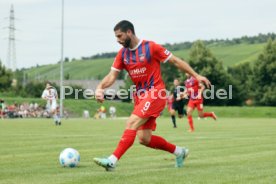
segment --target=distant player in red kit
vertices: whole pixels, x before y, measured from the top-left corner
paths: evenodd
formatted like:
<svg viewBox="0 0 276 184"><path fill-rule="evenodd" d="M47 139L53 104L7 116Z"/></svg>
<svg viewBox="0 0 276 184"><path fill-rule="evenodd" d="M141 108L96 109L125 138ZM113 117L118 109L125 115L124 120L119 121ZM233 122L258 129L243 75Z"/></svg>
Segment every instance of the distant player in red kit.
<svg viewBox="0 0 276 184"><path fill-rule="evenodd" d="M167 97L167 108L170 113L173 109L172 108L174 100L173 94L169 94Z"/></svg>
<svg viewBox="0 0 276 184"><path fill-rule="evenodd" d="M104 90L114 83L120 71L124 69L127 71L136 88L136 92L134 96L135 105L132 113L126 123L126 128L114 152L107 158L94 158L95 163L103 167L108 171L112 170L116 167L116 163L121 157L132 145L137 135L141 144L151 148L166 151L175 155L176 157L176 167L182 167L184 159L188 156L188 149L177 146L167 141L163 138L152 134L156 127L156 118L160 115L166 104L166 92L164 83L161 76L160 64L168 62L174 65L182 71L188 73L199 81L204 82L207 86L211 86L208 79L198 74L185 62L174 56L167 50L161 46L151 41L141 40L136 37L133 24L129 21L123 20L117 24L114 28L115 35L118 41L123 47L118 53L116 57L109 73L104 78L97 87L95 95L98 102L104 102Z"/></svg>
<svg viewBox="0 0 276 184"><path fill-rule="evenodd" d="M202 94L204 89L205 89L204 85L195 78L189 74L187 73L186 72L187 79L185 82L185 86L186 88L185 93L189 96L189 100L187 110L187 117L190 127L189 131L192 132L194 131L193 121L192 117L192 113L195 108L197 108L198 112L198 116L201 118L206 117L212 117L215 121L217 118L214 112L203 112L203 98Z"/></svg>

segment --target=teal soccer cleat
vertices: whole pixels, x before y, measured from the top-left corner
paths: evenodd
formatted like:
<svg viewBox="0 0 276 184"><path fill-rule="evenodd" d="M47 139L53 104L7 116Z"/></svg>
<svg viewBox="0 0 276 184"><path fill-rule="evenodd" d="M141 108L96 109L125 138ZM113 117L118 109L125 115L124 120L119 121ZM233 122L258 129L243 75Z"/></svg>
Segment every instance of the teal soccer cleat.
<svg viewBox="0 0 276 184"><path fill-rule="evenodd" d="M106 171L114 171L116 166L107 158L95 158L93 159L96 164L105 168Z"/></svg>
<svg viewBox="0 0 276 184"><path fill-rule="evenodd" d="M188 157L189 151L188 149L184 148L183 147L182 152L179 156L176 157L176 163L175 167L179 168L184 166L184 160Z"/></svg>

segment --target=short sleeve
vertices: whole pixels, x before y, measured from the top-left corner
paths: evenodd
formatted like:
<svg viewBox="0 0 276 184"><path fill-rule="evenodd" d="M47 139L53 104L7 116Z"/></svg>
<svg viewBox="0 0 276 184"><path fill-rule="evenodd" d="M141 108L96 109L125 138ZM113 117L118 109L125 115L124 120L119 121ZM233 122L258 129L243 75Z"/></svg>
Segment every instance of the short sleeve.
<svg viewBox="0 0 276 184"><path fill-rule="evenodd" d="M123 61L122 50L120 50L116 56L115 58L112 66L111 69L116 71L120 71L124 69L124 65Z"/></svg>
<svg viewBox="0 0 276 184"><path fill-rule="evenodd" d="M41 97L44 98L48 95L45 93L47 93L46 90L44 90Z"/></svg>
<svg viewBox="0 0 276 184"><path fill-rule="evenodd" d="M153 42L153 47L155 56L158 61L165 63L172 57L172 53L162 46L158 44L154 43Z"/></svg>

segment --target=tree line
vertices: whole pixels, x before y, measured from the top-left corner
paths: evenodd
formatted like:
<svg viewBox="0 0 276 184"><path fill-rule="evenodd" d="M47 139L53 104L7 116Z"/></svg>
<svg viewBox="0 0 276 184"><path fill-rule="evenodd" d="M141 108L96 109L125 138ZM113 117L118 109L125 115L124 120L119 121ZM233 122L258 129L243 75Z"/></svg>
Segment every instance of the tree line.
<svg viewBox="0 0 276 184"><path fill-rule="evenodd" d="M219 89L229 89L230 84L232 87L232 99L218 99L215 95L215 99L206 99L204 104L211 105L244 105L246 104L272 106L276 106L276 40L269 39L262 52L258 57L256 61L239 64L225 69L221 61L219 61L211 51L206 46L203 41L197 41L192 45L189 56L187 60L192 67L199 73L207 77L211 81L214 86L215 92ZM186 80L185 76L172 65L161 65L163 77L168 89L172 88L172 82L174 78L178 78L182 81Z"/></svg>

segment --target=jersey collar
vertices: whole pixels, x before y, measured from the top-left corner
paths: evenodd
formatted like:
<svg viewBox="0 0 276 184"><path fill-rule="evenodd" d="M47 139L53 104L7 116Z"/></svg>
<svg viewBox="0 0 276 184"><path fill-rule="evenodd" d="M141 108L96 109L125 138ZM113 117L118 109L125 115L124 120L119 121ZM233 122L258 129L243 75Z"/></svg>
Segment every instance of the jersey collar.
<svg viewBox="0 0 276 184"><path fill-rule="evenodd" d="M129 48L130 51L133 51L137 49L141 44L143 40L141 40L143 39L139 40L138 44L133 48L131 49Z"/></svg>

